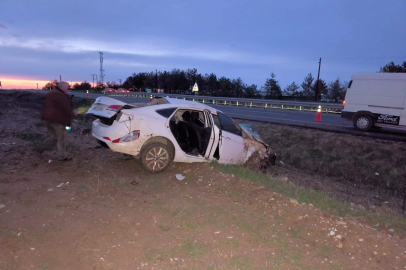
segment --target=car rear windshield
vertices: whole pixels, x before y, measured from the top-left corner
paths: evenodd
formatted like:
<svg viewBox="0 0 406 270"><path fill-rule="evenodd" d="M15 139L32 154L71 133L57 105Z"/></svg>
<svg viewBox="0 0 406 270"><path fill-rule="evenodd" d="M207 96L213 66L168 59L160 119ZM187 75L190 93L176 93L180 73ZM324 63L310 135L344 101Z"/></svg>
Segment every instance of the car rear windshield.
<svg viewBox="0 0 406 270"><path fill-rule="evenodd" d="M169 118L173 113L176 109L177 108L168 108L166 109L161 109L156 111L157 113L166 118Z"/></svg>

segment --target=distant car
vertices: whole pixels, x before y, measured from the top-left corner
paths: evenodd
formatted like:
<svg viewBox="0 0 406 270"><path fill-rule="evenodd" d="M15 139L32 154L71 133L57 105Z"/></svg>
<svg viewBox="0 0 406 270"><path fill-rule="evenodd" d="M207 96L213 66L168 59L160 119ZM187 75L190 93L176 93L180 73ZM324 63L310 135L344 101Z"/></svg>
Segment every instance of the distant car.
<svg viewBox="0 0 406 270"><path fill-rule="evenodd" d="M116 91L119 93L130 93L130 91L124 88L120 88Z"/></svg>
<svg viewBox="0 0 406 270"><path fill-rule="evenodd" d="M103 145L114 151L134 156L140 160L144 169L153 173L161 172L173 162L206 162L217 159L220 163L237 164L244 164L256 153L255 157L274 165L276 156L269 147L260 137L252 125L240 125L236 123L229 117L220 111L206 105L190 101L180 100L167 97L155 99L151 102L146 104L130 104L108 97L98 97L87 113L99 118L92 123L92 135Z"/></svg>
<svg viewBox="0 0 406 270"><path fill-rule="evenodd" d="M117 90L110 88L105 88L104 93L117 93Z"/></svg>

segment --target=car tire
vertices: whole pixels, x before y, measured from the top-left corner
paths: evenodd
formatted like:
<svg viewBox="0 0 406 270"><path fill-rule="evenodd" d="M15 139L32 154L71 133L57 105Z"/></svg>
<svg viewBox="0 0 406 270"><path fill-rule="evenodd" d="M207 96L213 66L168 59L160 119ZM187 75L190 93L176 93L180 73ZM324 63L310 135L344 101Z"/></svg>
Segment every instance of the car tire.
<svg viewBox="0 0 406 270"><path fill-rule="evenodd" d="M354 118L353 121L354 128L355 128L361 131L367 131L371 129L374 124L373 120L371 116L366 114L362 114L364 115L359 115Z"/></svg>
<svg viewBox="0 0 406 270"><path fill-rule="evenodd" d="M141 158L141 162L144 169L152 173L157 173L161 172L167 168L172 162L173 156L169 148L165 145L161 143L152 143L147 145L142 152Z"/></svg>

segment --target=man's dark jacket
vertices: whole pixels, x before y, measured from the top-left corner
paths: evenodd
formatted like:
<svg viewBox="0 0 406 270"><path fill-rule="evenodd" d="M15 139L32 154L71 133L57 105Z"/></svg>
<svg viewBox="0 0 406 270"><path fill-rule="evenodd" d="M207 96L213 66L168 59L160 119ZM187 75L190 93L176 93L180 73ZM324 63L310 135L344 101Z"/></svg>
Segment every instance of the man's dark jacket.
<svg viewBox="0 0 406 270"><path fill-rule="evenodd" d="M71 126L72 109L72 105L70 97L61 90L57 88L52 90L47 94L46 94L41 115L41 119L50 123L55 123L60 124L66 126Z"/></svg>

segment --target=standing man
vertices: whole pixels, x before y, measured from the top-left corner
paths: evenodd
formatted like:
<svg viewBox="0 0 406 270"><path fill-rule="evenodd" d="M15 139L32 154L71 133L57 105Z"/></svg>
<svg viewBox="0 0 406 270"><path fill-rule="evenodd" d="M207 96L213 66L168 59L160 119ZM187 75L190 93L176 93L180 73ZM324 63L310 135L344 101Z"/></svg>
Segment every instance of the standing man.
<svg viewBox="0 0 406 270"><path fill-rule="evenodd" d="M70 98L67 94L70 85L67 82L61 81L58 85L47 94L46 94L41 115L41 119L44 120L49 136L37 150L41 153L47 150L51 150L56 144L58 149L58 153L61 161L71 160L72 158L67 156L66 145L66 127L71 127L71 117L77 115L77 112L72 107L72 103Z"/></svg>

